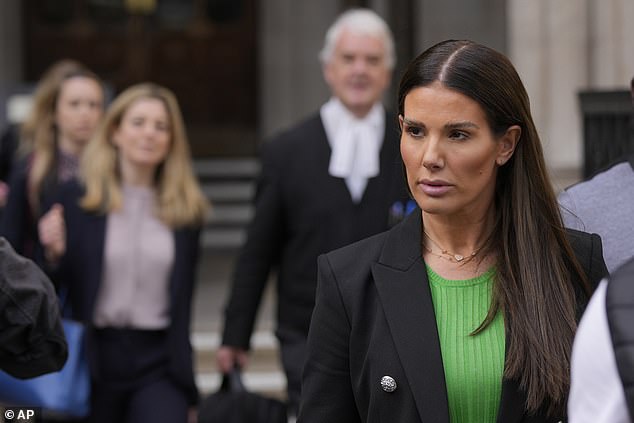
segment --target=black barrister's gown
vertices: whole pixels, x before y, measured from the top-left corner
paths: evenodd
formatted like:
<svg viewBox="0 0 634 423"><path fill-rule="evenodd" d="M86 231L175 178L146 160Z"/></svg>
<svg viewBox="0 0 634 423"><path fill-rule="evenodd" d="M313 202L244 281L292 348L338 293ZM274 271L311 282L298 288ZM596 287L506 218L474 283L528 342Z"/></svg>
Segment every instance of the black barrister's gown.
<svg viewBox="0 0 634 423"><path fill-rule="evenodd" d="M380 154L380 174L369 180L360 203L353 203L344 179L328 175L331 150L319 113L274 139L262 145L262 169L256 193L256 212L249 228L247 240L236 263L231 295L226 309L223 344L248 349L258 307L271 270L277 273L277 336L281 345L283 365L290 383L299 386L305 353L305 344L314 302L317 277L317 259L318 255L388 229L390 222L399 217L389 214L393 204L407 200L407 192L400 159L399 136L395 115L386 114L385 134Z"/></svg>

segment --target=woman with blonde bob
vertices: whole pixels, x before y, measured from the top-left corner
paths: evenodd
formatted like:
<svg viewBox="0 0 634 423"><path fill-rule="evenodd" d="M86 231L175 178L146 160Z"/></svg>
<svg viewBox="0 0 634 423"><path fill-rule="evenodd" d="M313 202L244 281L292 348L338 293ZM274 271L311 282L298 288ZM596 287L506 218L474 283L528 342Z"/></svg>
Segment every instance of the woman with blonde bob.
<svg viewBox="0 0 634 423"><path fill-rule="evenodd" d="M208 205L193 173L186 133L177 100L169 90L153 84L140 84L128 88L113 101L83 157L79 182L62 187L59 200L43 218L40 227L47 257L58 264L59 280L67 284L74 317L93 328L87 341L93 381L91 422L138 421L179 423L188 421L188 410L199 400L193 373L192 351L189 339L192 295L199 249L199 233L206 216Z"/></svg>

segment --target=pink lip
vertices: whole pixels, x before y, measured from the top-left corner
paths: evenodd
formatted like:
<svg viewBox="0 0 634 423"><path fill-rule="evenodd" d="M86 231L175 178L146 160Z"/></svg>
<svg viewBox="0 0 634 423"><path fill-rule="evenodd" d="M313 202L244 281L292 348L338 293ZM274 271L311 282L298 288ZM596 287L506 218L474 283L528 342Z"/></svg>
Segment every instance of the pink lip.
<svg viewBox="0 0 634 423"><path fill-rule="evenodd" d="M426 194L433 197L438 197L443 195L447 193L451 189L452 185L445 181L439 180L429 180L425 179L418 182L419 186L420 186L422 191Z"/></svg>

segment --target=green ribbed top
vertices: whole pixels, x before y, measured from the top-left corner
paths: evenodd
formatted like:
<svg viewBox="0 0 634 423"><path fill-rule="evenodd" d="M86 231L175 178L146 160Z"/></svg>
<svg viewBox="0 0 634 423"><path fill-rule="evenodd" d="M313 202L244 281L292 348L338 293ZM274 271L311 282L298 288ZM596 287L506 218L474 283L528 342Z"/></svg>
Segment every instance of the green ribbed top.
<svg viewBox="0 0 634 423"><path fill-rule="evenodd" d="M493 281L495 271L493 267L483 274L475 278L466 280L450 280L444 279L427 266L427 270L436 317L446 382L450 417L451 423L476 423L495 422L500 402L505 354L505 338L504 321L501 312L485 330L474 336L470 335L485 319L491 302Z"/></svg>

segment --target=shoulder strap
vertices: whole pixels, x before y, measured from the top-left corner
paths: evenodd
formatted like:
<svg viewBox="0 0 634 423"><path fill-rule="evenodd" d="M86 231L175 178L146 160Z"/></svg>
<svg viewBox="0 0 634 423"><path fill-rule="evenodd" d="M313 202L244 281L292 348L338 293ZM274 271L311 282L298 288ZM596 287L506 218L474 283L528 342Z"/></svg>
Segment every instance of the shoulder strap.
<svg viewBox="0 0 634 423"><path fill-rule="evenodd" d="M634 297L634 257L619 268L613 273L607 286L606 301L606 312L616 359L617 368L624 388L625 396L630 416L634 416Z"/></svg>

